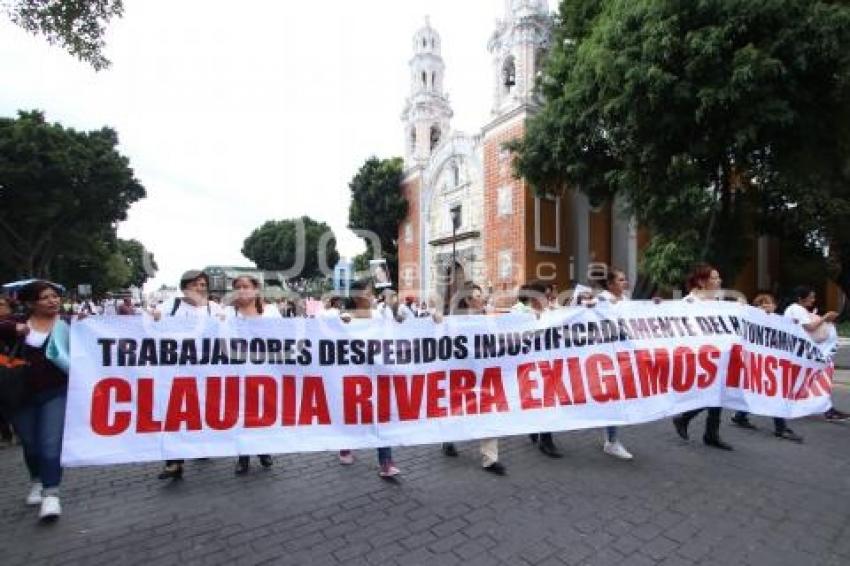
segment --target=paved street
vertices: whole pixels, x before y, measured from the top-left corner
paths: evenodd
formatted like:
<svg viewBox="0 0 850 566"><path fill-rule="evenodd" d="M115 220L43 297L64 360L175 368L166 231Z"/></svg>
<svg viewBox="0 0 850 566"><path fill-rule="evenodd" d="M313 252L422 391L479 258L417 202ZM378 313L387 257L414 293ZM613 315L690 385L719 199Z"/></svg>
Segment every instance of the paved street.
<svg viewBox="0 0 850 566"><path fill-rule="evenodd" d="M504 440L502 453L510 474L502 479L480 471L473 443L461 444L461 458L447 460L435 446L397 449L396 459L405 476L397 485L377 478L372 452L361 452L354 467L341 467L332 453L280 456L271 472L254 469L248 477L234 477L230 460L188 463L185 482L170 484L155 480L158 465L142 465L69 470L63 489L64 517L55 525L38 525L35 510L22 504L27 485L17 449L0 449L0 565L76 564L285 564L319 566L326 564L481 565L656 565L847 565L850 558L850 425L831 424L812 417L791 425L807 439L803 446L773 438L768 419L756 418L760 432L742 431L728 424L729 413L724 413L724 437L737 448L732 454L705 448L700 442L682 443L668 421L623 430L622 438L637 460L620 462L600 452L601 431L557 434L557 441L567 454L563 461L548 460L521 437ZM837 395L841 406L850 408L850 390L842 385ZM692 425L692 438L701 436L702 417Z"/></svg>

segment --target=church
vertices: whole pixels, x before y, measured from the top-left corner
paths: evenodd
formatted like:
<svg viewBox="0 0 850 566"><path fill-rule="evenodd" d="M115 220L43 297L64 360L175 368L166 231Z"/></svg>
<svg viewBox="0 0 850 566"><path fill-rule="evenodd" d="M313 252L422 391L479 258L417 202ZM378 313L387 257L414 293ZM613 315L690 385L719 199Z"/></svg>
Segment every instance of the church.
<svg viewBox="0 0 850 566"><path fill-rule="evenodd" d="M402 295L450 297L454 288L466 281L476 282L490 294L495 305L505 307L513 301L517 286L533 279L550 281L567 290L573 281L584 281L595 266L617 265L634 281L637 273L638 232L632 220L617 213L616 202L593 209L584 195L575 192L555 197L536 196L531 186L513 176L511 154L502 145L523 135L526 122L542 102L535 93L535 80L550 44L552 20L546 0L506 0L504 17L497 24L487 47L492 59L492 119L478 132L469 134L451 129L453 112L446 94L440 34L428 23L414 35L410 74L410 94L402 115L405 131L405 174L401 188L409 204L409 214L399 227L399 285Z"/></svg>
<svg viewBox="0 0 850 566"><path fill-rule="evenodd" d="M551 43L553 21L546 0L505 0L504 15L497 23L487 46L492 62L491 118L478 132L466 133L452 129L453 114L444 83L445 71L440 34L428 23L414 34L410 64L410 93L402 114L406 165L401 190L409 205L408 216L399 224L399 294L423 298L439 297L446 301L461 284L470 280L483 288L497 308L512 305L518 286L535 279L556 284L559 291L604 275L609 265L624 270L632 283L638 282L638 262L651 235L623 212L622 204L616 201L593 206L584 194L574 190L550 197L537 195L525 181L514 177L511 154L503 144L523 136L528 120L543 103L535 91L535 82ZM779 255L777 243L765 237L755 239L752 258L734 283L734 287L751 297L759 289L773 289L778 285ZM834 287L826 293L830 303L838 302Z"/></svg>

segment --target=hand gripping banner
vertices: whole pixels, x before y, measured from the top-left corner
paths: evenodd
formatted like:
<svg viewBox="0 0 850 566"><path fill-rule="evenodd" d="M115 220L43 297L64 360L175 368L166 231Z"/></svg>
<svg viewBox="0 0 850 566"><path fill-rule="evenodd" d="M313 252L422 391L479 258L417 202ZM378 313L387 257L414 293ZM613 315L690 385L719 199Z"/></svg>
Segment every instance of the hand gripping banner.
<svg viewBox="0 0 850 566"><path fill-rule="evenodd" d="M62 463L71 466L192 458L398 446L643 423L703 407L719 406L763 415L796 418L829 409L832 380L829 346L817 344L793 321L740 304L717 302L630 303L549 311L542 315L455 316L438 323L426 318L408 321L312 319L203 320L167 319L157 322L147 317L97 317L72 326L70 380Z"/></svg>

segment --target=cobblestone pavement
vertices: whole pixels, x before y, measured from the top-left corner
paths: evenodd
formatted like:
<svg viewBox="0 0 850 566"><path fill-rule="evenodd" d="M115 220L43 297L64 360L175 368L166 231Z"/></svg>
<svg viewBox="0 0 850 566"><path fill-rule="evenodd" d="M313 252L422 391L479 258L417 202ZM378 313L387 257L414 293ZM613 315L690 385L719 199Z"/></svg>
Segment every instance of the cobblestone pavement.
<svg viewBox="0 0 850 566"><path fill-rule="evenodd" d="M723 435L737 450L727 453L678 440L668 420L621 430L622 440L637 457L632 463L615 460L601 452L601 430L557 434L556 440L567 456L562 460L548 460L520 436L502 441L502 457L510 475L496 478L479 470L475 443L461 444L461 458L447 459L436 446L398 448L395 459L405 475L397 484L378 479L372 451L361 451L354 467L341 467L332 453L279 456L272 470L253 469L247 477L234 477L232 460L189 462L184 482L164 483L155 479L157 464L68 470L63 488L64 515L57 524L38 525L35 509L23 505L26 483L18 449L0 449L0 562L3 566L51 564L119 564L284 564L318 566L327 564L482 565L733 565L847 565L850 557L850 425L832 424L814 417L791 424L807 440L802 446L772 437L769 419L756 418L760 431L743 431L728 424L729 412L724 412ZM840 406L850 407L850 390L843 385L836 394ZM692 423L692 438L699 439L703 422L701 418Z"/></svg>

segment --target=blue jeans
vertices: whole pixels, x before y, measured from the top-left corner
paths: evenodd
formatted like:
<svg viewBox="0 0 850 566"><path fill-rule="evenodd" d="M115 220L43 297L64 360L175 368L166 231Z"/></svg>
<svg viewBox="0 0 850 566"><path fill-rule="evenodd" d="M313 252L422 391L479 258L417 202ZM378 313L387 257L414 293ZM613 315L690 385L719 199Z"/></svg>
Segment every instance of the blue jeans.
<svg viewBox="0 0 850 566"><path fill-rule="evenodd" d="M381 447L377 449L378 462L382 465L391 461L392 459L392 452L390 447Z"/></svg>
<svg viewBox="0 0 850 566"><path fill-rule="evenodd" d="M609 442L617 442L617 437L618 427L614 426L607 426L606 429L606 437Z"/></svg>
<svg viewBox="0 0 850 566"><path fill-rule="evenodd" d="M25 462L32 481L40 480L45 489L56 489L61 482L62 470L60 463L67 392L63 389L38 393L13 416L13 424L22 444Z"/></svg>

